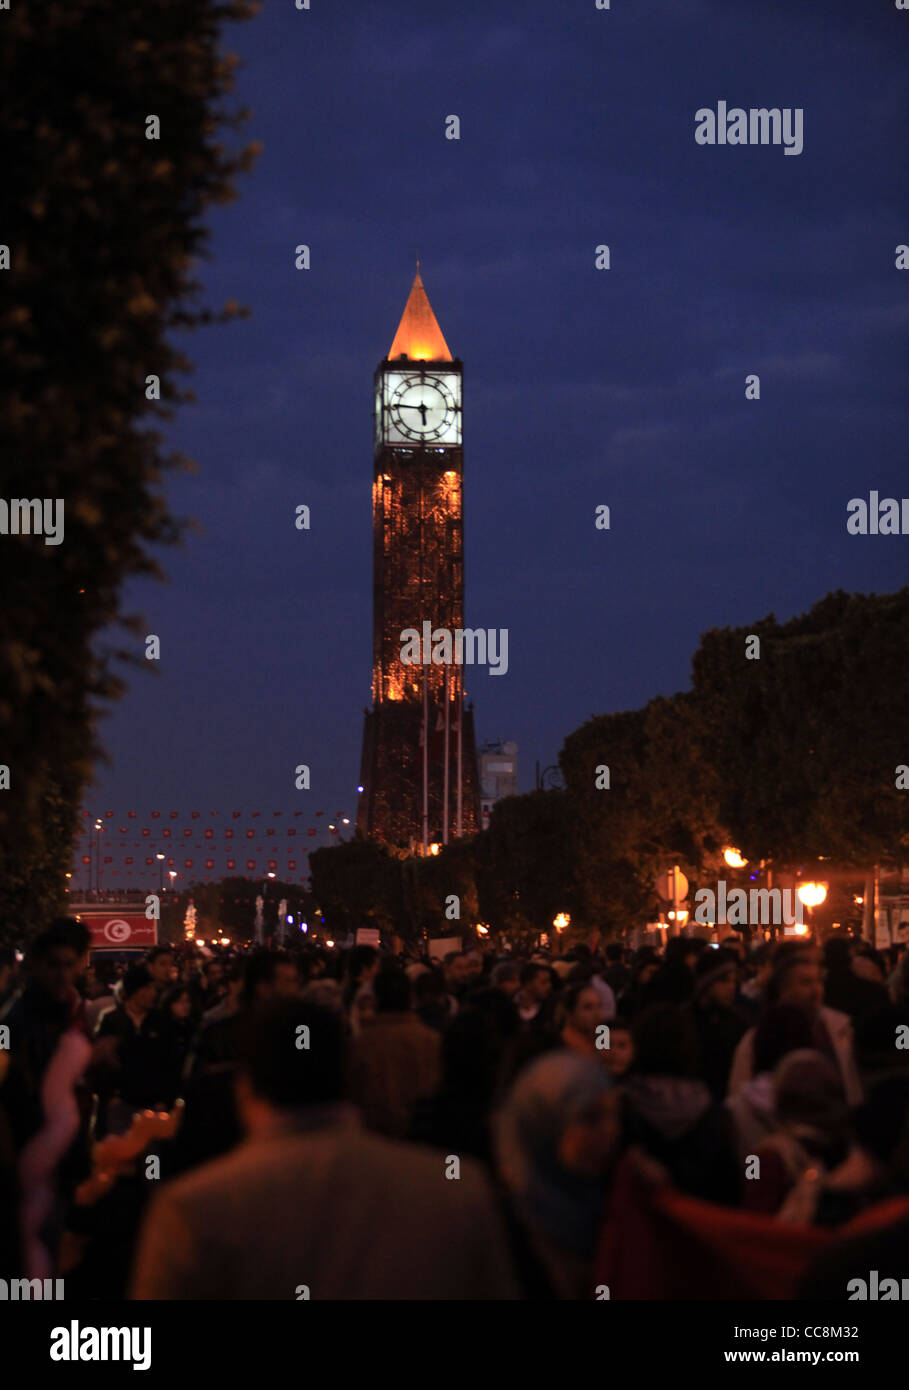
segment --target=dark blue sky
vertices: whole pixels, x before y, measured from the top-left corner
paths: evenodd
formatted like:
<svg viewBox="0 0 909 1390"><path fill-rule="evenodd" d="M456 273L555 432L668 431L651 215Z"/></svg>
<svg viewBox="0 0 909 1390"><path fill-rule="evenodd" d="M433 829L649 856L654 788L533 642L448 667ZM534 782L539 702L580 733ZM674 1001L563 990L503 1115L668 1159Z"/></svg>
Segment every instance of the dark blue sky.
<svg viewBox="0 0 909 1390"><path fill-rule="evenodd" d="M522 790L532 786L534 759L553 763L565 735L593 713L630 708L685 687L699 634L710 627L802 612L830 589L887 592L907 582L905 538L846 536L846 501L871 489L900 496L905 491L907 274L894 270L894 246L909 239L905 146L909 15L882 4L662 0L597 11L593 1L490 0L482 5L336 4L268 0L260 17L233 30L227 45L241 58L236 97L255 111L244 136L265 146L236 203L211 211L211 257L202 272L209 303L241 300L252 318L189 336L198 404L182 409L169 441L196 459L199 473L170 481L171 508L204 528L164 557L168 583L132 585L124 599L163 641L158 676L131 675L131 690L101 727L112 761L85 799L89 809L342 810L353 816L371 657L371 374L388 349L412 281L415 251L442 331L465 367L466 620L510 631L509 674L471 673L478 736L518 742ZM731 105L804 108L804 149L697 146L694 113L723 99ZM314 789L294 792L293 768L310 763ZM760 373L761 402L745 401L744 377ZM612 270L594 270L596 244L611 246ZM594 529L594 507L611 506L612 531ZM297 243L311 246L311 271L293 268ZM312 530L294 529L297 504L312 507ZM461 117L460 142L443 138L448 114Z"/></svg>

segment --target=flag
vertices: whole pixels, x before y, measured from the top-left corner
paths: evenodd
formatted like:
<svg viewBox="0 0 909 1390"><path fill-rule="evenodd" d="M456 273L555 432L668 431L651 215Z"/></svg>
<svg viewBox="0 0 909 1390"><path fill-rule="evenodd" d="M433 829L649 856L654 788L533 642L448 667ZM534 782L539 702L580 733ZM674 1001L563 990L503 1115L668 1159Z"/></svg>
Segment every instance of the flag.
<svg viewBox="0 0 909 1390"><path fill-rule="evenodd" d="M186 868L191 868L193 865L193 859L186 859L184 862Z"/></svg>
<svg viewBox="0 0 909 1390"><path fill-rule="evenodd" d="M236 866L236 861L233 859L228 859L226 862L228 870L233 870Z"/></svg>
<svg viewBox="0 0 909 1390"><path fill-rule="evenodd" d="M160 818L161 814L159 811L152 811L151 814L152 818Z"/></svg>
<svg viewBox="0 0 909 1390"><path fill-rule="evenodd" d="M146 837L150 836L150 828L142 828L141 834Z"/></svg>
<svg viewBox="0 0 909 1390"><path fill-rule="evenodd" d="M292 871L296 869L296 860L288 860L288 869Z"/></svg>
<svg viewBox="0 0 909 1390"><path fill-rule="evenodd" d="M214 859L207 859L205 862L205 869L212 869L214 866Z"/></svg>
<svg viewBox="0 0 909 1390"><path fill-rule="evenodd" d="M147 866L152 866L155 860L151 857L146 857L145 862Z"/></svg>
<svg viewBox="0 0 909 1390"><path fill-rule="evenodd" d="M255 832L251 829L246 830L246 838L254 838Z"/></svg>
<svg viewBox="0 0 909 1390"><path fill-rule="evenodd" d="M251 871L255 869L256 865L254 860L247 860L247 870Z"/></svg>
<svg viewBox="0 0 909 1390"><path fill-rule="evenodd" d="M233 838L234 834L234 830L231 828L225 828L225 838Z"/></svg>
<svg viewBox="0 0 909 1390"><path fill-rule="evenodd" d="M240 817L242 813L239 811L232 811L232 818L236 819Z"/></svg>
<svg viewBox="0 0 909 1390"><path fill-rule="evenodd" d="M214 834L214 829L209 827L205 830L204 835L205 833L205 838L209 839L213 838Z"/></svg>
<svg viewBox="0 0 909 1390"><path fill-rule="evenodd" d="M132 865L134 861L133 862L133 857L126 856L123 862L127 865Z"/></svg>
<svg viewBox="0 0 909 1390"><path fill-rule="evenodd" d="M200 818L200 811L191 811L191 818L196 819Z"/></svg>
<svg viewBox="0 0 909 1390"><path fill-rule="evenodd" d="M128 818L135 819L136 817L136 812L134 811L129 811L128 814Z"/></svg>
<svg viewBox="0 0 909 1390"><path fill-rule="evenodd" d="M310 828L307 832L308 836L314 837L317 834L316 829Z"/></svg>
<svg viewBox="0 0 909 1390"><path fill-rule="evenodd" d="M91 864L91 855L82 855L82 864Z"/></svg>
<svg viewBox="0 0 909 1390"><path fill-rule="evenodd" d="M172 819L178 818L180 812L176 811L169 812L169 817Z"/></svg>

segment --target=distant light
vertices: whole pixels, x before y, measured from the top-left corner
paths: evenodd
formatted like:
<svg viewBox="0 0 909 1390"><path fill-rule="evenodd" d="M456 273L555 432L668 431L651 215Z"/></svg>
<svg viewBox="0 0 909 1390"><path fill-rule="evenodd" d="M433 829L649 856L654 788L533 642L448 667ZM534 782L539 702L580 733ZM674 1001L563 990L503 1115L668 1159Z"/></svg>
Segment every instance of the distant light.
<svg viewBox="0 0 909 1390"><path fill-rule="evenodd" d="M327 947L332 948L336 945L335 944L334 940L328 940L326 943Z"/></svg>
<svg viewBox="0 0 909 1390"><path fill-rule="evenodd" d="M357 788L357 792L361 794L363 793L364 789L363 785L358 785Z"/></svg>
<svg viewBox="0 0 909 1390"><path fill-rule="evenodd" d="M344 817L342 823L346 825L350 824L350 819L346 817Z"/></svg>
<svg viewBox="0 0 909 1390"><path fill-rule="evenodd" d="M488 925L481 924L477 924L476 928L477 934L483 936L487 936L489 931Z"/></svg>
<svg viewBox="0 0 909 1390"><path fill-rule="evenodd" d="M220 939L220 945L230 945L230 938L223 935Z"/></svg>
<svg viewBox="0 0 909 1390"><path fill-rule="evenodd" d="M306 933L309 931L308 924L309 923L303 922L300 927L301 932Z"/></svg>
<svg viewBox="0 0 909 1390"><path fill-rule="evenodd" d="M440 853L441 846L437 841L429 845L429 853L434 856Z"/></svg>
<svg viewBox="0 0 909 1390"><path fill-rule="evenodd" d="M827 886L821 883L807 882L798 886L797 893L799 900L808 907L814 907L822 903L827 895Z"/></svg>
<svg viewBox="0 0 909 1390"><path fill-rule="evenodd" d="M854 903L857 905L864 905L864 897L859 895L854 897Z"/></svg>
<svg viewBox="0 0 909 1390"><path fill-rule="evenodd" d="M276 875L274 871L270 871L266 874L268 878L273 879L277 876Z"/></svg>
<svg viewBox="0 0 909 1390"><path fill-rule="evenodd" d="M166 856L162 853L158 853L155 857L159 860L164 860Z"/></svg>
<svg viewBox="0 0 909 1390"><path fill-rule="evenodd" d="M731 847L724 849L724 860L729 867L736 868L741 868L745 867L748 861L743 857L738 849Z"/></svg>
<svg viewBox="0 0 909 1390"><path fill-rule="evenodd" d="M570 914L563 912L559 912L553 920L553 925L557 931L562 931L570 925Z"/></svg>
<svg viewBox="0 0 909 1390"><path fill-rule="evenodd" d="M294 921L294 918L292 914L286 914L286 921L289 925L293 925Z"/></svg>

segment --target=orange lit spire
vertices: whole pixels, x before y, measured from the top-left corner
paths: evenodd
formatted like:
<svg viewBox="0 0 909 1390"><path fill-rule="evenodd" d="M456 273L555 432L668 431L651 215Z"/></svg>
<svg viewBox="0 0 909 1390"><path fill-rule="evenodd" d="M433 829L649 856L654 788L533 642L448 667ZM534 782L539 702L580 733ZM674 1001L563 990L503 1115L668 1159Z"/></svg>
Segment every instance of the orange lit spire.
<svg viewBox="0 0 909 1390"><path fill-rule="evenodd" d="M418 261L414 282L395 336L388 354L388 359L394 359L404 354L411 360L438 360L453 361L452 357L428 299L420 274Z"/></svg>

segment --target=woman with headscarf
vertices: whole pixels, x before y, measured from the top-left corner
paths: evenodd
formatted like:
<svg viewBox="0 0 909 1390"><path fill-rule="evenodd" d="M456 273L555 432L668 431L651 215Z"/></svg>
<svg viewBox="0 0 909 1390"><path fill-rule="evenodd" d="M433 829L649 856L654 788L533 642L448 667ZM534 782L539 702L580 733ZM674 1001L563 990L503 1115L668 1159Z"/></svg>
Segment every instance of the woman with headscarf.
<svg viewBox="0 0 909 1390"><path fill-rule="evenodd" d="M783 1220L811 1223L825 1174L842 1161L848 1149L848 1110L841 1076L835 1064L820 1051L804 1048L787 1054L774 1072L775 1129L754 1151L760 1167L745 1185L745 1207L750 1210L776 1214Z"/></svg>
<svg viewBox="0 0 909 1390"><path fill-rule="evenodd" d="M598 1062L563 1049L545 1054L522 1071L494 1120L494 1149L498 1170L515 1214L537 1259L543 1266L559 1299L585 1299L595 1297L590 1273L605 1201L606 1179L618 1141L617 1096L608 1073Z"/></svg>

